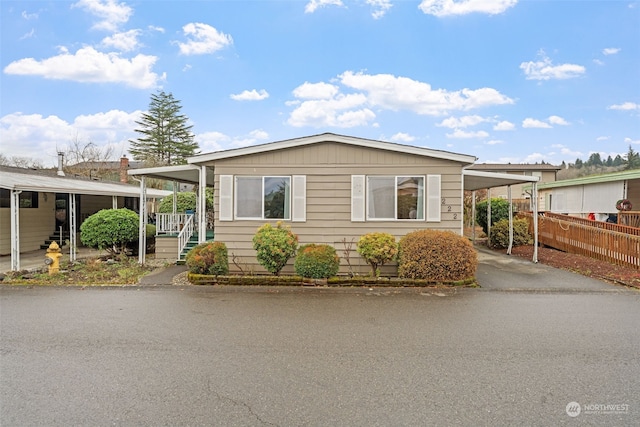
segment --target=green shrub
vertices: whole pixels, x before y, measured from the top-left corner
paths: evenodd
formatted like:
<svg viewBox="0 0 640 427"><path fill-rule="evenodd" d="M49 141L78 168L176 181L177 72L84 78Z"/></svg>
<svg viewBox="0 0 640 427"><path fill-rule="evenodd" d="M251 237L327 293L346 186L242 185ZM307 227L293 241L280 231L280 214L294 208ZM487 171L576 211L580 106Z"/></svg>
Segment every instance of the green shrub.
<svg viewBox="0 0 640 427"><path fill-rule="evenodd" d="M469 279L474 277L477 269L477 254L471 243L464 237L448 231L430 230L425 229L412 232L399 239L398 272L400 278L421 279L436 281L456 281Z"/></svg>
<svg viewBox="0 0 640 427"><path fill-rule="evenodd" d="M507 248L509 244L509 223L508 219L502 219L492 226L492 230L490 238L490 246L497 248ZM527 245L532 244L532 237L529 231L529 223L527 219L514 219L513 224L513 245L516 246Z"/></svg>
<svg viewBox="0 0 640 427"><path fill-rule="evenodd" d="M177 207L176 213L184 213L188 210L196 211L197 202L197 196L195 192L178 192L176 195L176 203ZM158 209L158 213L173 213L173 195L171 195L163 198L159 204ZM213 209L213 191L208 187L205 192L205 195L207 210Z"/></svg>
<svg viewBox="0 0 640 427"><path fill-rule="evenodd" d="M388 233L374 232L361 236L357 244L357 252L372 266L372 276L379 276L379 268L387 262L394 260L398 252L398 247L394 236Z"/></svg>
<svg viewBox="0 0 640 427"><path fill-rule="evenodd" d="M307 278L321 279L335 276L339 270L340 260L334 247L326 244L309 244L299 247L294 264L295 271L297 275Z"/></svg>
<svg viewBox="0 0 640 427"><path fill-rule="evenodd" d="M287 226L286 228L280 220L275 227L269 224L265 224L259 228L253 238L253 247L257 252L257 258L259 263L268 271L277 276L291 257L295 254L298 243L298 237Z"/></svg>
<svg viewBox="0 0 640 427"><path fill-rule="evenodd" d="M498 223L502 219L508 219L509 215L509 203L507 200L499 198L491 198L491 225ZM488 200L480 202L476 205L476 221L482 228L485 234L488 234L488 229L487 212Z"/></svg>
<svg viewBox="0 0 640 427"><path fill-rule="evenodd" d="M88 217L82 224L80 228L81 236L81 241L85 246L106 250L112 253L124 252L128 243L139 240L139 218L138 214L126 208L121 209L104 209Z"/></svg>
<svg viewBox="0 0 640 427"><path fill-rule="evenodd" d="M228 275L229 271L228 256L228 251L226 245L221 242L205 242L194 247L187 253L185 261L190 273L196 274L219 275Z"/></svg>

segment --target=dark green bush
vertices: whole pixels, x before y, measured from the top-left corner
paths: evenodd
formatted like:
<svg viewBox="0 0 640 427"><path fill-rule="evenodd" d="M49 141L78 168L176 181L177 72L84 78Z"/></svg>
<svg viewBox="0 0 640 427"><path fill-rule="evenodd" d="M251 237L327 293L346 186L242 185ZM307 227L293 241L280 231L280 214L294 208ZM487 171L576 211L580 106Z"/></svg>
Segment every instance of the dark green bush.
<svg viewBox="0 0 640 427"><path fill-rule="evenodd" d="M196 211L197 202L197 196L195 192L178 192L176 195L176 201L177 207L176 213L184 213L188 210ZM173 194L162 199L158 207L158 213L173 213ZM205 194L207 210L213 209L213 193L211 189L207 187Z"/></svg>
<svg viewBox="0 0 640 427"><path fill-rule="evenodd" d="M509 223L508 219L502 219L492 226L492 229L490 239L490 245L495 248L507 248L509 244ZM513 245L516 246L528 245L533 243L531 234L529 232L529 223L527 219L514 219L513 224Z"/></svg>
<svg viewBox="0 0 640 427"><path fill-rule="evenodd" d="M307 278L319 279L332 277L336 275L339 269L340 261L338 256L334 247L326 244L309 244L299 247L294 264L294 268L297 275Z"/></svg>
<svg viewBox="0 0 640 427"><path fill-rule="evenodd" d="M139 237L139 215L129 209L124 208L120 209L104 209L90 216L80 225L81 241L86 246L103 250L113 253L125 252L127 245L131 242L137 241Z"/></svg>
<svg viewBox="0 0 640 427"><path fill-rule="evenodd" d="M206 242L196 246L189 251L186 256L186 264L190 272L194 274L221 275L226 275L229 273L228 252L226 245L221 242Z"/></svg>
<svg viewBox="0 0 640 427"><path fill-rule="evenodd" d="M508 219L509 215L509 203L507 200L500 198L491 198L491 221L492 225L495 224L502 219ZM488 200L480 202L476 205L476 221L482 228L485 234L488 234L488 227L487 214Z"/></svg>
<svg viewBox="0 0 640 427"><path fill-rule="evenodd" d="M257 258L259 263L268 271L277 276L291 257L295 254L298 243L298 237L287 227L279 220L275 228L269 224L265 224L259 228L253 238L253 247L257 252Z"/></svg>
<svg viewBox="0 0 640 427"><path fill-rule="evenodd" d="M452 232L426 229L412 232L400 239L398 259L398 273L400 278L421 279L436 281L456 281L469 279L474 277L477 269L477 254L469 240Z"/></svg>
<svg viewBox="0 0 640 427"><path fill-rule="evenodd" d="M372 276L378 276L380 267L386 262L394 260L398 251L398 247L394 236L388 233L378 232L373 232L361 236L357 244L357 252L372 266Z"/></svg>

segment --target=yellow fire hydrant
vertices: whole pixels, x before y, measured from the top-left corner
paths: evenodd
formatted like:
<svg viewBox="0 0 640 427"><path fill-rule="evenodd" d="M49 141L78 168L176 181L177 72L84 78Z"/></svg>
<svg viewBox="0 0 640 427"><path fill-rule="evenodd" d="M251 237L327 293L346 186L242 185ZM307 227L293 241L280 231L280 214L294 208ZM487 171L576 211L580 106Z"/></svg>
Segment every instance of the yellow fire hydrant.
<svg viewBox="0 0 640 427"><path fill-rule="evenodd" d="M60 269L60 259L62 256L61 250L58 244L54 240L46 251L44 263L48 266L48 271L49 275L52 275L58 273Z"/></svg>

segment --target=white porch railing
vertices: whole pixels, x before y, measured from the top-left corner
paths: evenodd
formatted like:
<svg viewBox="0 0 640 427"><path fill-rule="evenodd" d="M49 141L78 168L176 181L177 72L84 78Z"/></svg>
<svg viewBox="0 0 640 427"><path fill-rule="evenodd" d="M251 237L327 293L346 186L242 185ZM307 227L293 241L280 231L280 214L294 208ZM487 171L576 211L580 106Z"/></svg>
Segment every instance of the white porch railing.
<svg viewBox="0 0 640 427"><path fill-rule="evenodd" d="M181 230L178 235L178 258L194 233L194 215L189 214Z"/></svg>
<svg viewBox="0 0 640 427"><path fill-rule="evenodd" d="M156 213L156 235L167 234L176 234L180 233L190 216L193 225L193 214L188 214Z"/></svg>

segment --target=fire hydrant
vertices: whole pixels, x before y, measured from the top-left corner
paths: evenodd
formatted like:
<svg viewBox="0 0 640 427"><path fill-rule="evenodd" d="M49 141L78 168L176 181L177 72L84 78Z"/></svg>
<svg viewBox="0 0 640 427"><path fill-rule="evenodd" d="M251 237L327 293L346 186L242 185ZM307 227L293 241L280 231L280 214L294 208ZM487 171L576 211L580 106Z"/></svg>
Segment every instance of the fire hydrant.
<svg viewBox="0 0 640 427"><path fill-rule="evenodd" d="M52 275L58 273L60 269L60 259L62 256L61 250L58 244L54 240L46 251L44 263L48 266L48 271L49 275Z"/></svg>

